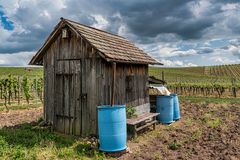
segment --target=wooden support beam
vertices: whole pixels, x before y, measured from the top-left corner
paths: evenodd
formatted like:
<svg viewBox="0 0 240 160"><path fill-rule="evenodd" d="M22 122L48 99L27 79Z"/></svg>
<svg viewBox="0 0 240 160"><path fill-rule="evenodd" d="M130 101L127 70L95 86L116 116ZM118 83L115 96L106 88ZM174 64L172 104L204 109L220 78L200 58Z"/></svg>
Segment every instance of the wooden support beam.
<svg viewBox="0 0 240 160"><path fill-rule="evenodd" d="M115 96L115 92L116 78L116 62L113 62L112 65L112 93L111 102L111 106L113 106L115 102L115 98L114 100Z"/></svg>

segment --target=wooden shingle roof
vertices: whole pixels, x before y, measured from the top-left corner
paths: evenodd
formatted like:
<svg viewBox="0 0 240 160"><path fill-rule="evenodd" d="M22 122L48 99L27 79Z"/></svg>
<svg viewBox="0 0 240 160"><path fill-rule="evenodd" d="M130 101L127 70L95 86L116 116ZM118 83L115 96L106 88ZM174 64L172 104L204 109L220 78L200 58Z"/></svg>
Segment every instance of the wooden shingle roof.
<svg viewBox="0 0 240 160"><path fill-rule="evenodd" d="M126 63L149 64L161 64L137 47L132 43L126 39L120 36L109 33L98 29L81 24L73 21L61 18L61 20L60 24L55 27L55 29L62 26L61 23L62 21L62 24L68 25L78 33L100 52L103 57L109 61L116 62ZM40 53L44 50L44 46L38 51L38 52L32 59L29 64L38 64L40 63L36 63L42 53ZM51 38L48 38L44 45L46 44L47 42Z"/></svg>

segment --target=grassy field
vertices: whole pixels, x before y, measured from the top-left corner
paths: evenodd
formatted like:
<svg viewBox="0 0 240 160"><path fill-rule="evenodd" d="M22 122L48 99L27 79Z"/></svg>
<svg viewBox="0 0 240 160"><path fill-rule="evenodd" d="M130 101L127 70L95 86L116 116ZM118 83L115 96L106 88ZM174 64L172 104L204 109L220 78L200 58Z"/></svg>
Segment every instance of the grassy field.
<svg viewBox="0 0 240 160"><path fill-rule="evenodd" d="M192 67L174 68L150 67L149 70L149 74L157 77L161 79L162 79L162 74L164 71L164 78L168 83L181 82L179 81L186 82L200 83L209 82L215 82L215 81L224 83L231 82L232 77L233 78L240 79L240 64L235 64L237 65L232 65L212 66Z"/></svg>
<svg viewBox="0 0 240 160"><path fill-rule="evenodd" d="M174 68L150 67L149 70L149 74L158 77L158 78L162 78L162 72L164 72L164 79L169 83L182 81L187 82L204 82L215 81L226 82L230 80L232 79L230 78L235 78L239 79L240 77L240 64L235 64L237 65L230 65L212 66L192 67ZM3 77L9 75L7 74L11 74L14 76L23 76L25 75L29 77L42 76L43 76L43 68L41 67L32 68L20 67L0 67L0 77Z"/></svg>
<svg viewBox="0 0 240 160"><path fill-rule="evenodd" d="M10 74L14 76L19 76L36 77L43 76L43 68L41 67L30 67L32 68L24 67L0 67L0 78L8 76Z"/></svg>

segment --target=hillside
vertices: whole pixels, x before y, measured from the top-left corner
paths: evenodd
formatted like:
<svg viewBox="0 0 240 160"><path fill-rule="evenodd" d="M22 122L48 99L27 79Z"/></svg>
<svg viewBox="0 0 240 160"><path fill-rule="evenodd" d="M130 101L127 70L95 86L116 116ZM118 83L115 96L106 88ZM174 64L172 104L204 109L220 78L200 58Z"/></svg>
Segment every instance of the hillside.
<svg viewBox="0 0 240 160"><path fill-rule="evenodd" d="M193 83L200 82L198 83L207 82L224 82L224 83L228 82L230 83L233 78L240 80L240 64L236 64L234 65L228 65L212 66L192 67L174 68L170 68L150 67L149 70L149 74L157 77L161 79L162 79L162 74L164 71L164 78L168 83L179 82L195 82Z"/></svg>

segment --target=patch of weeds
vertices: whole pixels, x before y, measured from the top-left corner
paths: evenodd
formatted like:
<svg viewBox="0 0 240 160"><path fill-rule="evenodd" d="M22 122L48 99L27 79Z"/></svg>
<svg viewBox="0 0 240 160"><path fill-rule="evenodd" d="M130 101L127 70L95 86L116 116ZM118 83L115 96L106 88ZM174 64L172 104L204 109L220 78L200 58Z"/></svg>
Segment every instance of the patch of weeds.
<svg viewBox="0 0 240 160"><path fill-rule="evenodd" d="M104 159L105 157L104 153L103 152L99 152L97 146L93 143L88 141L84 141L84 142L79 143L74 147L76 148L74 148L78 155L81 156L94 157L94 159Z"/></svg>
<svg viewBox="0 0 240 160"><path fill-rule="evenodd" d="M155 154L154 152L153 159L156 160L162 160L163 159L161 154L156 152Z"/></svg>
<svg viewBox="0 0 240 160"><path fill-rule="evenodd" d="M202 135L202 131L201 130L197 130L193 132L191 136L191 139L192 141L200 139Z"/></svg>
<svg viewBox="0 0 240 160"><path fill-rule="evenodd" d="M154 130L151 132L150 133L151 136L154 137L161 137L162 132L156 129L157 130Z"/></svg>
<svg viewBox="0 0 240 160"><path fill-rule="evenodd" d="M77 153L78 154L82 156L86 156L87 155L88 156L93 155L93 146L92 148L91 144L79 143L81 144L78 144L75 148L75 149Z"/></svg>
<svg viewBox="0 0 240 160"><path fill-rule="evenodd" d="M136 108L135 107L130 105L131 106L127 106L126 108L126 112L127 118L130 118L128 119L133 118L137 117L136 112Z"/></svg>
<svg viewBox="0 0 240 160"><path fill-rule="evenodd" d="M13 105L8 106L8 109L11 110L20 110L34 108L38 108L42 107L42 103L37 103L39 104L34 103L36 104L25 104L17 105L19 104ZM0 111L2 111L6 110L5 106L0 106Z"/></svg>
<svg viewBox="0 0 240 160"><path fill-rule="evenodd" d="M232 119L233 117L232 113L230 112L225 112L224 115L227 119Z"/></svg>
<svg viewBox="0 0 240 160"><path fill-rule="evenodd" d="M192 126L193 123L193 119L191 118L187 118L185 121L185 122L187 126Z"/></svg>
<svg viewBox="0 0 240 160"><path fill-rule="evenodd" d="M171 131L175 129L176 128L172 125L167 125L166 128L167 131Z"/></svg>
<svg viewBox="0 0 240 160"><path fill-rule="evenodd" d="M215 118L212 120L207 121L207 125L212 128L215 128L219 127L222 123L222 122L219 118Z"/></svg>
<svg viewBox="0 0 240 160"><path fill-rule="evenodd" d="M26 152L22 147L18 146L17 146L12 153L13 153L11 157L11 159L16 160L25 160L26 158Z"/></svg>
<svg viewBox="0 0 240 160"><path fill-rule="evenodd" d="M132 140L133 143L139 143L139 138L138 137L134 137Z"/></svg>
<svg viewBox="0 0 240 160"><path fill-rule="evenodd" d="M55 152L57 152L57 157L61 159L70 159L71 156L72 158L74 154L74 150L71 148L61 148L63 149L59 149Z"/></svg>
<svg viewBox="0 0 240 160"><path fill-rule="evenodd" d="M174 150L176 150L180 148L181 146L181 144L180 144L175 140L169 144L169 149Z"/></svg>
<svg viewBox="0 0 240 160"><path fill-rule="evenodd" d="M212 115L208 113L206 113L206 115L205 113L201 119L204 123L206 123L211 119Z"/></svg>
<svg viewBox="0 0 240 160"><path fill-rule="evenodd" d="M97 144L93 142L90 142L90 139L82 140L72 136L68 136L51 132L49 129L42 128L36 128L36 125L25 124L15 128L6 128L0 129L0 159L18 159L16 160L27 159L105 159L104 153L98 151Z"/></svg>

